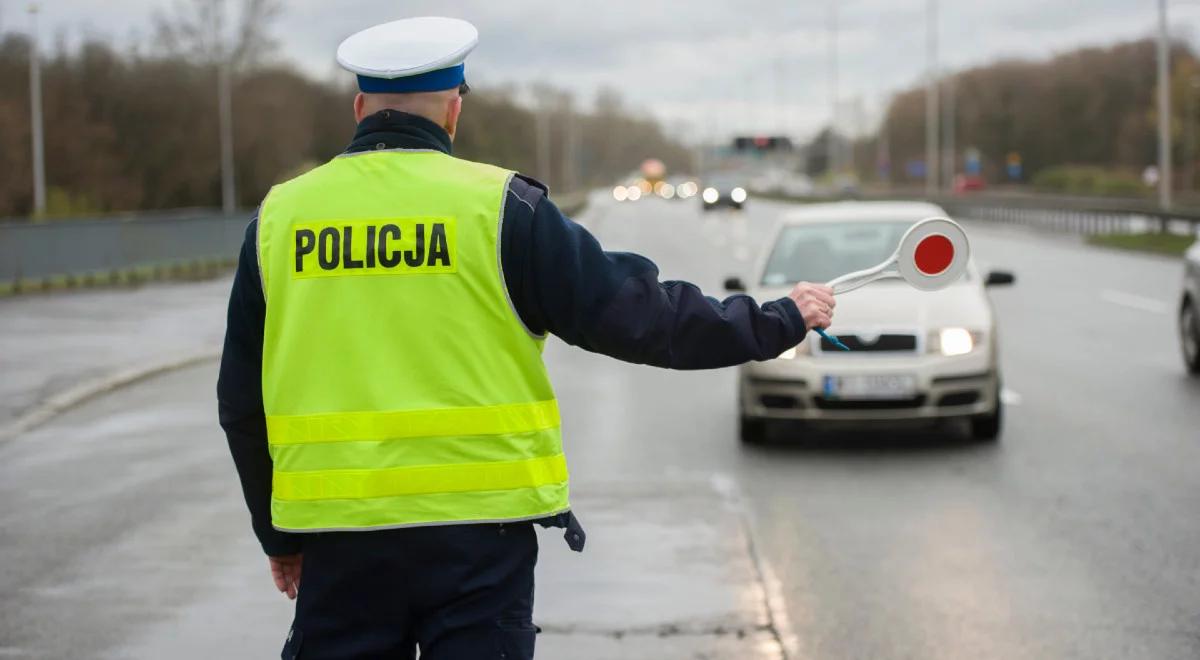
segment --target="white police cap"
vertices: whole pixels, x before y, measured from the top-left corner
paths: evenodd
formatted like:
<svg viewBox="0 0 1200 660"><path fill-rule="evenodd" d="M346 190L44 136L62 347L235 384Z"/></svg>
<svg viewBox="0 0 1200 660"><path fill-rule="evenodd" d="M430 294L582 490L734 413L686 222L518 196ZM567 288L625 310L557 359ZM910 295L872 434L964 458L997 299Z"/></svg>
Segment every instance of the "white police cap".
<svg viewBox="0 0 1200 660"><path fill-rule="evenodd" d="M419 17L399 20L370 27L344 39L337 51L337 61L341 66L357 75L360 90L366 93L401 93L445 90L460 86L465 80L464 60L478 43L478 30L468 21L442 17Z"/></svg>

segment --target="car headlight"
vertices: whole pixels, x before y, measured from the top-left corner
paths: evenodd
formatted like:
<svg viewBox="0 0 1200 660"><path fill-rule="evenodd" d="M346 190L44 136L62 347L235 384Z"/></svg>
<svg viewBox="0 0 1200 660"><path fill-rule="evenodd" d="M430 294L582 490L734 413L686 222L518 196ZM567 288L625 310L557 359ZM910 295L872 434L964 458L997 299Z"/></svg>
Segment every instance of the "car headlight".
<svg viewBox="0 0 1200 660"><path fill-rule="evenodd" d="M736 187L731 190L730 197L732 201L739 204L744 202L747 198L747 192L742 187Z"/></svg>
<svg viewBox="0 0 1200 660"><path fill-rule="evenodd" d="M944 356L956 356L969 354L981 343L982 333L971 331L965 328L955 327L941 329L933 334L930 348L930 352L937 352Z"/></svg>
<svg viewBox="0 0 1200 660"><path fill-rule="evenodd" d="M676 194L676 186L665 182L658 190L658 195L664 199L672 199Z"/></svg>
<svg viewBox="0 0 1200 660"><path fill-rule="evenodd" d="M719 192L715 188L709 187L704 189L702 195L702 199L707 203L712 204L717 202L719 198Z"/></svg>
<svg viewBox="0 0 1200 660"><path fill-rule="evenodd" d="M636 201L640 199L642 195L642 191L640 187L635 185L627 187L627 199L631 201Z"/></svg>
<svg viewBox="0 0 1200 660"><path fill-rule="evenodd" d="M613 189L612 193L615 200L619 202L625 201L628 197L628 192L625 186L617 186Z"/></svg>

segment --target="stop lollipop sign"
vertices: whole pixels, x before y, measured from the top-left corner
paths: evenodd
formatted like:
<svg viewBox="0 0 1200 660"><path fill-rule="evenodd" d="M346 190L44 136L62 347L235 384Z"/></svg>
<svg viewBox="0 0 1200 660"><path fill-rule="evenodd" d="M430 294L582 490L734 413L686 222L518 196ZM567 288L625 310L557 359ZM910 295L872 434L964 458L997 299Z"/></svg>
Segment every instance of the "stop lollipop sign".
<svg viewBox="0 0 1200 660"><path fill-rule="evenodd" d="M888 278L901 278L915 288L926 291L940 290L956 282L965 272L970 256L969 241L962 227L947 217L930 217L915 223L904 234L896 251L885 261L873 267L844 275L828 282L835 295L851 291L876 280ZM851 350L836 337L827 333L824 328L813 328L816 332L841 350Z"/></svg>
<svg viewBox="0 0 1200 660"><path fill-rule="evenodd" d="M901 278L917 289L928 291L939 290L956 282L964 273L970 258L970 246L965 231L955 221L942 217L930 217L915 223L904 234L896 251L885 261L871 268L847 274L828 282L835 294L846 293L873 281L886 278Z"/></svg>

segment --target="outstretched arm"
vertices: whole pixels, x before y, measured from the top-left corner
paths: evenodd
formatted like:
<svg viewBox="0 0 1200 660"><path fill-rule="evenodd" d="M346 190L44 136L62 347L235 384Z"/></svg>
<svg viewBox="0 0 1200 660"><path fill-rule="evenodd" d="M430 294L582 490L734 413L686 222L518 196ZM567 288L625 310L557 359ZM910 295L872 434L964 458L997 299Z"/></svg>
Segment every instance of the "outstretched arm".
<svg viewBox="0 0 1200 660"><path fill-rule="evenodd" d="M679 281L659 281L657 265L638 254L604 251L593 234L564 216L536 185L518 177L509 189L501 240L501 254L506 282L519 316L533 333L553 333L568 343L626 361L674 369L707 369L771 359L802 341L809 327L828 327L835 300L827 287L803 283L796 286L788 297L760 304L749 296L737 295L720 300L705 295L696 285Z"/></svg>

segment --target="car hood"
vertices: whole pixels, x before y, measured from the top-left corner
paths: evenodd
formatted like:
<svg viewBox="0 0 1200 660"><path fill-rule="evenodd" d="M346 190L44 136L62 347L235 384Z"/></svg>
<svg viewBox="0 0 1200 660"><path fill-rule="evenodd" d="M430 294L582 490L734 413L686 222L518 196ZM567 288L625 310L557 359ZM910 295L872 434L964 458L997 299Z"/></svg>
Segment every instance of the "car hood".
<svg viewBox="0 0 1200 660"><path fill-rule="evenodd" d="M964 327L974 330L990 330L992 323L992 311L984 290L975 282L961 282L939 291L931 292L920 291L898 280L873 283L851 292L838 295L832 330L836 331L930 329L946 327ZM766 287L755 292L758 300L768 300L786 296L791 287Z"/></svg>

